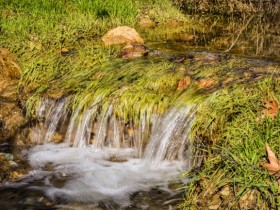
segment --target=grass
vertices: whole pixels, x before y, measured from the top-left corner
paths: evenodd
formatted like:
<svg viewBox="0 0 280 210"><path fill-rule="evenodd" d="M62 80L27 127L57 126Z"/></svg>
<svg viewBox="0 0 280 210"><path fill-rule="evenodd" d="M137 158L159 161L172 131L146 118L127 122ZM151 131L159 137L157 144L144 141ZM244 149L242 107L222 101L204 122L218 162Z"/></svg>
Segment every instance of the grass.
<svg viewBox="0 0 280 210"><path fill-rule="evenodd" d="M263 202L267 208L274 209L279 208L279 189L274 176L270 176L266 170L261 166L260 162L267 162L267 157L265 149L265 143L269 144L276 155L280 153L280 117L279 112L275 119L262 116L263 105L265 100L279 99L280 95L277 81L270 79L266 79L263 81L249 86L245 85L234 86L233 88L221 90L212 95L199 107L196 120L193 125L192 134L196 152L196 161L201 163L201 166L190 173L194 180L189 187L186 201L184 206L186 210L199 203L199 198L203 201L202 194L209 199L206 203L225 186L231 186L232 191L234 198L230 203L224 204L226 209L231 207L240 204L240 200L246 193L255 191L256 206L260 206ZM199 194L197 190L201 184L209 182L212 186L211 192Z"/></svg>
<svg viewBox="0 0 280 210"><path fill-rule="evenodd" d="M99 0L89 1L82 0L60 1L44 1L38 0L34 1L24 0L6 1L0 0L1 23L0 46L8 48L17 55L22 74L18 90L26 96L27 104L27 111L31 116L34 112L35 102L46 95L55 98L70 95L73 100L73 106L79 102L89 107L89 101L82 100L101 96L104 100L113 92L120 88L143 76L143 72L152 71L151 68L158 68L162 75L170 64L154 64L148 61L144 61L137 67L132 64L116 59L120 48L104 48L101 42L101 37L111 28L121 25L136 27L141 4L153 11L153 18L162 21L171 18L183 17L178 10L174 9L169 1L144 1L146 2L127 0L115 1L107 0L103 1ZM146 103L151 102L155 98L155 104L163 98L153 93L147 93ZM69 49L69 54L64 55L60 52L63 47ZM176 88L175 81L179 78L175 76L170 82ZM149 70L142 70L147 63ZM130 93L126 91L125 96L130 97ZM141 88L141 93L146 92L145 88ZM136 85L142 85L143 81L139 81ZM113 76L117 71L118 77ZM161 68L166 68L163 72Z"/></svg>
<svg viewBox="0 0 280 210"><path fill-rule="evenodd" d="M2 21L1 26L2 36L4 40L2 39L0 44L5 47L9 47L14 53L23 50L25 53L30 47L30 42L36 44L42 44L45 50L58 49L63 46L74 47L78 40L85 39L87 40L87 44L91 41L96 41L98 37L111 27L123 24L133 25L139 8L138 4L130 0L123 0L117 4L117 1L81 1L30 1L26 0L22 1L1 1Z"/></svg>

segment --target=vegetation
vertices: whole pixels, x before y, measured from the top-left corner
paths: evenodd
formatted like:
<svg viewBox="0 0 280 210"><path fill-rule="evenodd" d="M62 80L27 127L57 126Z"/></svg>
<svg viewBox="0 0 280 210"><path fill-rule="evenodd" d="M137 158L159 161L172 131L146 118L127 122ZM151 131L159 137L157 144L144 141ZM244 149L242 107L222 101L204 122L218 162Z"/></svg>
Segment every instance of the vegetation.
<svg viewBox="0 0 280 210"><path fill-rule="evenodd" d="M183 207L187 209L199 205L204 201L213 201L213 197L222 190L229 186L231 200L227 202L222 198L217 199L224 208L241 205L240 201L248 193L253 193L255 203L276 209L279 205L279 190L275 176L269 175L259 162L267 162L265 143L269 143L273 151L279 156L279 129L280 117L277 110L275 118L264 114L265 101L270 100L279 103L280 91L276 64L257 63L232 56L214 54L210 55L192 51L195 58L179 63L171 62L174 51L164 49L162 55L129 60L118 59L120 47L104 47L100 40L107 30L120 25L128 25L139 29L147 40L164 42L165 48L174 47L165 42L183 33L187 43L196 45L195 50L201 49L198 45L204 46L211 44L218 51L230 50L237 45L242 33L247 30L254 35L246 46L256 42L260 52L265 51L263 38L267 27L247 29L247 22L229 24L225 29L223 21L212 17L202 21L197 16L193 19L184 15L174 7L170 1L150 0L146 1L120 0L97 0L93 1L81 0L58 1L28 0L0 0L1 19L0 32L0 46L8 48L17 55L21 70L21 76L18 90L22 101L26 101L26 110L28 115L33 115L37 105L44 96L56 99L67 97L73 110L79 106L86 110L93 104L101 109L112 102L116 107L115 114L125 119L139 120L144 111L149 116L154 112L162 113L169 107L175 105L184 105L195 102L200 104L192 131L192 138L194 143L196 168L185 176L192 177L193 181L188 187L188 192ZM235 11L247 13L258 11L257 4L243 4L243 1L202 1L198 6L196 1L174 1L174 3L188 10L221 13L231 13ZM149 30L138 25L139 19L147 14L157 25ZM182 78L190 78L190 85L178 90L178 84ZM222 36L216 39L217 34L229 34L234 32L230 40ZM189 48L179 43L181 52L186 53ZM266 52L265 56L278 55L277 51ZM208 2L217 3L212 7L208 7ZM240 40L242 48L244 51L244 43ZM166 30L167 24L172 30ZM215 33L209 30L215 27ZM261 70L255 67L264 66ZM275 1L275 5L279 5L279 1ZM236 31L236 27L244 30ZM241 47L234 52L240 52ZM277 28L273 33L278 34ZM246 16L243 20L250 20ZM209 38L209 34L214 36Z"/></svg>
<svg viewBox="0 0 280 210"><path fill-rule="evenodd" d="M277 209L280 205L279 194L279 187L276 181L276 176L270 176L260 162L267 162L267 156L264 144L268 143L276 154L280 154L280 133L279 124L280 116L277 108L274 115L267 115L265 101L273 101L278 104L279 102L280 92L278 81L270 78L249 86L245 85L235 85L231 88L221 90L212 95L199 107L196 119L192 131L196 153L195 162L200 166L187 175L193 177L193 181L188 189L188 196L184 206L187 209L204 201L206 206L210 206L214 196L227 186L230 186L231 196L230 202L220 195L221 199L217 203L222 208L242 208L253 206L257 206L261 208ZM242 203L242 199L249 193L253 195L251 200ZM196 189L204 189L200 191Z"/></svg>

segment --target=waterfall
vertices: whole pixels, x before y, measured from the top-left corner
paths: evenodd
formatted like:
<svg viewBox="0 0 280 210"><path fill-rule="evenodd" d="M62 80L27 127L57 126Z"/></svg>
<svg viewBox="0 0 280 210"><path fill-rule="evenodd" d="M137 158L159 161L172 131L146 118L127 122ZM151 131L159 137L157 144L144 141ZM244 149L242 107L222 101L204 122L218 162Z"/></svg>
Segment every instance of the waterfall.
<svg viewBox="0 0 280 210"><path fill-rule="evenodd" d="M64 137L65 146L80 147L92 146L98 148L108 147L115 148L135 148L135 156L139 157L143 156L146 161L156 165L158 163L163 160L186 160L190 155L190 143L189 136L191 124L194 116L191 106L182 108L175 107L167 111L164 115L153 114L149 124L144 111L138 124L128 123L119 118L114 115L114 109L113 105L109 105L105 111L98 113L97 106L93 106L98 102L93 103L88 110L83 111L79 105L69 118L69 110L67 110L65 105L67 100L63 99L57 101L49 99L43 101L41 106L37 112L38 118L41 119L41 126L36 126L32 132L37 134L32 136L33 143L48 143L52 141L52 136L58 131L60 127L67 127L66 131L60 135ZM68 120L62 119L68 116Z"/></svg>
<svg viewBox="0 0 280 210"><path fill-rule="evenodd" d="M55 101L50 99L46 99L42 101L42 105L40 107L37 111L37 117L40 121L39 125L34 128L33 129L31 133L31 140L35 143L48 143L52 141L52 138L59 125L60 120L65 117L66 117L67 113L67 110L65 109L66 99L61 99L63 100Z"/></svg>
<svg viewBox="0 0 280 210"><path fill-rule="evenodd" d="M190 158L190 142L189 138L190 128L193 118L194 113L191 111L191 107L177 109L179 108L174 108L170 110L164 115L155 117L152 129L149 143L145 151L144 158L151 163L156 165L161 161L165 159L170 160L176 159L183 160L187 160L186 156ZM185 154L186 150L188 154Z"/></svg>
<svg viewBox="0 0 280 210"><path fill-rule="evenodd" d="M37 112L39 121L33 132L38 135L32 135L33 142L40 145L34 146L29 152L29 163L35 169L31 172L32 176L44 177L44 183L48 184L43 188L48 197L61 200L68 200L81 203L97 203L110 200L121 208L131 205L131 195L136 192L147 191L156 188L172 194L174 192L169 188L169 184L181 180L178 171L190 169L191 151L189 135L192 122L194 118L194 113L192 107L175 107L168 110L162 116L157 113L152 114L151 119L147 119L147 113L144 112L136 122L131 121L125 121L121 117L114 114L114 105L103 106L103 110L97 107L95 102L85 110L80 106L71 112L67 107L67 99L57 100L43 100ZM51 143L57 132L62 138L62 143L58 144ZM51 168L47 169L49 164Z"/></svg>

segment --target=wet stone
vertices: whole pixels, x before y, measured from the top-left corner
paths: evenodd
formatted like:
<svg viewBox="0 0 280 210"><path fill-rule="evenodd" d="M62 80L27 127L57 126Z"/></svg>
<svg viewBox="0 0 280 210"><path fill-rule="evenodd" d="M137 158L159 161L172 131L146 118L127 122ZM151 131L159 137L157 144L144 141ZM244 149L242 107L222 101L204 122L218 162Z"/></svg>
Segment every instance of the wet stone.
<svg viewBox="0 0 280 210"><path fill-rule="evenodd" d="M10 160L9 162L8 160L9 167L12 169L17 169L19 167L17 163L14 161Z"/></svg>
<svg viewBox="0 0 280 210"><path fill-rule="evenodd" d="M149 49L143 45L132 44L128 44L121 50L120 57L120 58L127 59L134 58L138 57L147 56L149 52Z"/></svg>
<svg viewBox="0 0 280 210"><path fill-rule="evenodd" d="M23 186L19 187L9 187L5 188L1 187L0 190L1 197L0 198L0 205L1 209L55 209L54 206L54 202L48 198L39 190L28 189L28 186Z"/></svg>
<svg viewBox="0 0 280 210"><path fill-rule="evenodd" d="M12 154L8 153L0 153L0 157L2 157L9 161L12 161L14 158Z"/></svg>
<svg viewBox="0 0 280 210"><path fill-rule="evenodd" d="M172 56L169 58L167 59L171 62L176 63L182 63L186 61L187 60L194 59L195 57L193 55L189 54L181 54L183 55L178 55Z"/></svg>

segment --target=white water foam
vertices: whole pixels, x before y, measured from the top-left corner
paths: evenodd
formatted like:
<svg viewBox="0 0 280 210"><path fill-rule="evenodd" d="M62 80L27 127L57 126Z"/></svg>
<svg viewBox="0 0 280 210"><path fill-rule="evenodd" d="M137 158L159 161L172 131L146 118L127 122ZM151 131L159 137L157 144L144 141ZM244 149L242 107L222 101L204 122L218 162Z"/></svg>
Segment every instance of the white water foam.
<svg viewBox="0 0 280 210"><path fill-rule="evenodd" d="M169 109L164 115L154 114L149 123L144 112L139 124L134 125L130 122L125 122L114 115L114 108L111 104L104 112L98 113L95 103L87 110L82 110L80 106L74 111L68 120L61 120L67 113L65 106L66 100L52 101L47 100L39 110L38 115L45 120L43 126L36 128L39 134L40 141L35 138L34 142L46 144L36 146L29 151L29 160L34 169L31 173L37 177L45 177L45 191L50 197L72 202L95 203L102 201L112 201L121 206L128 206L130 201L130 195L138 191L147 191L154 187L169 191L168 184L180 179L179 170L184 171L190 167L191 157L191 150L189 136L190 128L194 114L191 107ZM59 132L59 127L66 127L63 144L49 144L55 132ZM52 167L47 169L47 165Z"/></svg>
<svg viewBox="0 0 280 210"><path fill-rule="evenodd" d="M113 201L122 206L129 206L129 196L134 192L142 190L148 190L153 187L157 186L168 190L168 184L172 181L180 179L179 170L184 170L184 161L163 161L157 166L150 164L143 159L135 158L135 151L131 148L124 149L88 147L84 148L67 147L63 144L57 145L53 144L37 145L29 151L29 159L30 163L36 170L32 171L33 176L39 175L42 171L42 167L48 163L53 163L53 173L62 176L67 179L63 186L57 187L50 184L50 180L47 181L49 185L46 189L47 195L53 198L61 198L72 201L91 203L109 200ZM113 158L115 162L111 161Z"/></svg>

